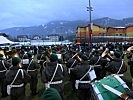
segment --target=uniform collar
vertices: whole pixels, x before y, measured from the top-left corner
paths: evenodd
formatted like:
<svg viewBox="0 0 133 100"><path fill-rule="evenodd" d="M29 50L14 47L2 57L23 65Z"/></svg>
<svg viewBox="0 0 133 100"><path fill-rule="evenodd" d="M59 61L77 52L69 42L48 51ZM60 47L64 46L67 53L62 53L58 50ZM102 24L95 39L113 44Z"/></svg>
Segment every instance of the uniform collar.
<svg viewBox="0 0 133 100"><path fill-rule="evenodd" d="M13 66L9 69L12 70L17 70L21 68L18 66Z"/></svg>

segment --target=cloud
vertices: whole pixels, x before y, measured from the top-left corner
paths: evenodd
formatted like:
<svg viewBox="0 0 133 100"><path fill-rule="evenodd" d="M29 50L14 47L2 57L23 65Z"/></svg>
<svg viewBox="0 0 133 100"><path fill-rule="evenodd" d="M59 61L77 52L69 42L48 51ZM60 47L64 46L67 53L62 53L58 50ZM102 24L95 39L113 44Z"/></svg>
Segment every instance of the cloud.
<svg viewBox="0 0 133 100"><path fill-rule="evenodd" d="M106 16L117 19L121 19L125 17L133 17L133 13L131 13L133 8L132 4L133 2L132 0L94 0L96 1L92 0L92 4L94 8L94 13L93 11L94 16L98 15L100 17L104 17Z"/></svg>
<svg viewBox="0 0 133 100"><path fill-rule="evenodd" d="M0 0L0 4L1 8L0 10L1 14L0 19L0 29L11 27L24 26L32 26L46 23L53 20L88 20L89 18L89 12L85 11L87 10L86 8L88 5L88 0ZM98 18L101 17L105 17L107 16L113 18L118 18L129 17L133 16L132 9L132 0L91 0L92 6L94 10L92 13L92 19Z"/></svg>

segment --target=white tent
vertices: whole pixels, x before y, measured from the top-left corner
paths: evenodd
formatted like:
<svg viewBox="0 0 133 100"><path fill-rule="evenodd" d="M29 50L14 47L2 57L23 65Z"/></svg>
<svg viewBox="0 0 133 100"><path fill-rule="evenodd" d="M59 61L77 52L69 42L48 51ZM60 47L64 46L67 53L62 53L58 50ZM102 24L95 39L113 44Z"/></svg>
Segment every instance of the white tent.
<svg viewBox="0 0 133 100"><path fill-rule="evenodd" d="M15 43L9 40L5 37L4 36L0 36L0 44L13 44Z"/></svg>
<svg viewBox="0 0 133 100"><path fill-rule="evenodd" d="M30 44L33 45L39 46L42 45L56 45L67 44L71 44L73 42L65 41L52 42L49 41L45 42L42 40L31 40Z"/></svg>

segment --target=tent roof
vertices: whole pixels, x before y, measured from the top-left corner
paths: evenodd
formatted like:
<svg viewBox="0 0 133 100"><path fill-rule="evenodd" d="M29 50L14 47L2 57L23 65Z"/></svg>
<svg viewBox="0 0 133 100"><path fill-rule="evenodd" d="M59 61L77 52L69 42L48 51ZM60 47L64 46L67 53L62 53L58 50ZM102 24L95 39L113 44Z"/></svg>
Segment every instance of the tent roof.
<svg viewBox="0 0 133 100"><path fill-rule="evenodd" d="M4 36L0 36L0 44L9 44L7 43L11 44L15 43L9 40L5 37Z"/></svg>

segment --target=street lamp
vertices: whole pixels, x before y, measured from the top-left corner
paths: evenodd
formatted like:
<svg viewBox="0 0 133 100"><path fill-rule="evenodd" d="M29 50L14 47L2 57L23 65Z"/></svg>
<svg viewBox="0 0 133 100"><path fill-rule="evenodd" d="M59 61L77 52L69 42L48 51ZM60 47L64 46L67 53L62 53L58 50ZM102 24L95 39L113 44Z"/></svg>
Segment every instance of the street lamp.
<svg viewBox="0 0 133 100"><path fill-rule="evenodd" d="M82 42L81 39L81 27L80 30L80 44Z"/></svg>
<svg viewBox="0 0 133 100"><path fill-rule="evenodd" d="M90 20L89 24L90 22L89 33L89 40L90 42L89 47L92 43L92 31L91 22L92 24L91 20L91 16L92 14L91 13L93 10L91 6L91 4L90 0L89 1L89 7L87 7L87 11L89 11L89 16Z"/></svg>
<svg viewBox="0 0 133 100"><path fill-rule="evenodd" d="M90 18L89 16L90 20L90 25L91 23L91 14L92 16L91 11L93 11L93 9L92 9L90 0L89 1L89 7L87 7L87 11L89 11Z"/></svg>

